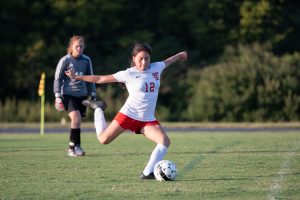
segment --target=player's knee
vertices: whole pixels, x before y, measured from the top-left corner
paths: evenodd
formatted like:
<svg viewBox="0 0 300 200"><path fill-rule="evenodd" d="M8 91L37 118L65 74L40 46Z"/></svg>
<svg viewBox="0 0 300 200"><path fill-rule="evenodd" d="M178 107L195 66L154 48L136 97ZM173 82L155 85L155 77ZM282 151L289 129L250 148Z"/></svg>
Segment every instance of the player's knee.
<svg viewBox="0 0 300 200"><path fill-rule="evenodd" d="M110 142L109 138L101 136L102 135L98 135L98 139L99 143L104 144L109 144L111 141Z"/></svg>
<svg viewBox="0 0 300 200"><path fill-rule="evenodd" d="M81 120L77 118L73 118L73 120L71 117L71 126L74 127L80 127L81 121Z"/></svg>
<svg viewBox="0 0 300 200"><path fill-rule="evenodd" d="M77 113L78 112L74 112L74 113L69 115L70 119L71 119L71 123L73 127L80 127L81 121L81 117L79 112Z"/></svg>
<svg viewBox="0 0 300 200"><path fill-rule="evenodd" d="M110 141L102 139L99 140L100 143L105 145L110 143Z"/></svg>

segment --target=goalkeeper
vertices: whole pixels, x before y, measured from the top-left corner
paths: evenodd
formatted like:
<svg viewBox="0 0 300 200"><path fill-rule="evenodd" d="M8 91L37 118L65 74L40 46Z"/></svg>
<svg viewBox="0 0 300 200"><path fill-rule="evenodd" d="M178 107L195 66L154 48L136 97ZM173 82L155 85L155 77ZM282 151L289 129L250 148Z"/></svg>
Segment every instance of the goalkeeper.
<svg viewBox="0 0 300 200"><path fill-rule="evenodd" d="M88 83L83 81L77 80L73 80L65 75L65 71L72 69L76 71L76 75L93 75L92 63L89 57L83 53L85 46L85 41L84 37L80 36L74 36L70 38L69 45L67 49L67 54L60 59L56 68L54 82L55 108L60 111L66 110L71 121L70 128L70 136L69 143L68 156L76 157L77 156L84 156L85 154L84 150L81 147L81 123L82 119L86 114L86 106L82 105L82 101L87 99L89 95L92 99L96 100L96 91L94 83ZM105 109L105 105L103 101L103 109Z"/></svg>

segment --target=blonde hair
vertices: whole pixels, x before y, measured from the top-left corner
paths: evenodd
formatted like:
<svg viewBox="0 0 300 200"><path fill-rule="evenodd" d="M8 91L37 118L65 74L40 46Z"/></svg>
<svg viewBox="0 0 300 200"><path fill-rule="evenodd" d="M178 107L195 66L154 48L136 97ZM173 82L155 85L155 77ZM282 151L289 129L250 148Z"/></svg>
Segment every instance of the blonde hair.
<svg viewBox="0 0 300 200"><path fill-rule="evenodd" d="M72 54L72 46L75 41L79 41L83 42L84 48L85 46L85 38L83 36L75 35L71 37L69 41L69 46L68 44L67 52L68 54Z"/></svg>

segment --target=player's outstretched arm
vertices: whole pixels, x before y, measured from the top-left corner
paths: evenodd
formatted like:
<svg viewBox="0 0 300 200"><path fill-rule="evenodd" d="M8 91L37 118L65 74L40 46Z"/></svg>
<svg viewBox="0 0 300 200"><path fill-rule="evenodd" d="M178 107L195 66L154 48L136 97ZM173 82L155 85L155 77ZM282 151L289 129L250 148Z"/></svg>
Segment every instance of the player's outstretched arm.
<svg viewBox="0 0 300 200"><path fill-rule="evenodd" d="M113 75L103 75L105 76L97 75L87 75L81 76L75 75L75 74L74 70L70 69L72 70L65 71L65 74L72 79L84 81L89 82L100 84L107 83L118 82L114 77Z"/></svg>
<svg viewBox="0 0 300 200"><path fill-rule="evenodd" d="M182 51L184 52L180 52L170 57L165 60L164 61L166 67L167 67L172 64L178 61L183 61L187 60L187 58L188 56L186 51Z"/></svg>

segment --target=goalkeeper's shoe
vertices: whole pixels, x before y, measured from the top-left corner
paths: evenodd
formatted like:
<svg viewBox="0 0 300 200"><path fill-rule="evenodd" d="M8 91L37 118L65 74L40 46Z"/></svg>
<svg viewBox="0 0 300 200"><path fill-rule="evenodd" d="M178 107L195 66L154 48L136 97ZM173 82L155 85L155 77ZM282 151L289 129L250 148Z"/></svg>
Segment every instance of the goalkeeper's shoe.
<svg viewBox="0 0 300 200"><path fill-rule="evenodd" d="M68 156L72 157L76 157L77 156L75 152L75 149L73 149L69 148L68 151Z"/></svg>
<svg viewBox="0 0 300 200"><path fill-rule="evenodd" d="M147 176L142 173L140 177L141 180L151 180L155 179L154 173L152 172L148 175Z"/></svg>
<svg viewBox="0 0 300 200"><path fill-rule="evenodd" d="M78 145L74 147L76 148L74 149L76 156L84 156L85 154L84 150Z"/></svg>
<svg viewBox="0 0 300 200"><path fill-rule="evenodd" d="M97 108L103 109L102 110L103 112L106 108L107 107L105 101L100 101L88 100L89 99L82 101L82 103L83 105L91 108L95 110Z"/></svg>
<svg viewBox="0 0 300 200"><path fill-rule="evenodd" d="M72 157L83 156L85 155L85 153L83 149L79 146L75 146L75 147L74 149L70 148L68 150L68 156Z"/></svg>

